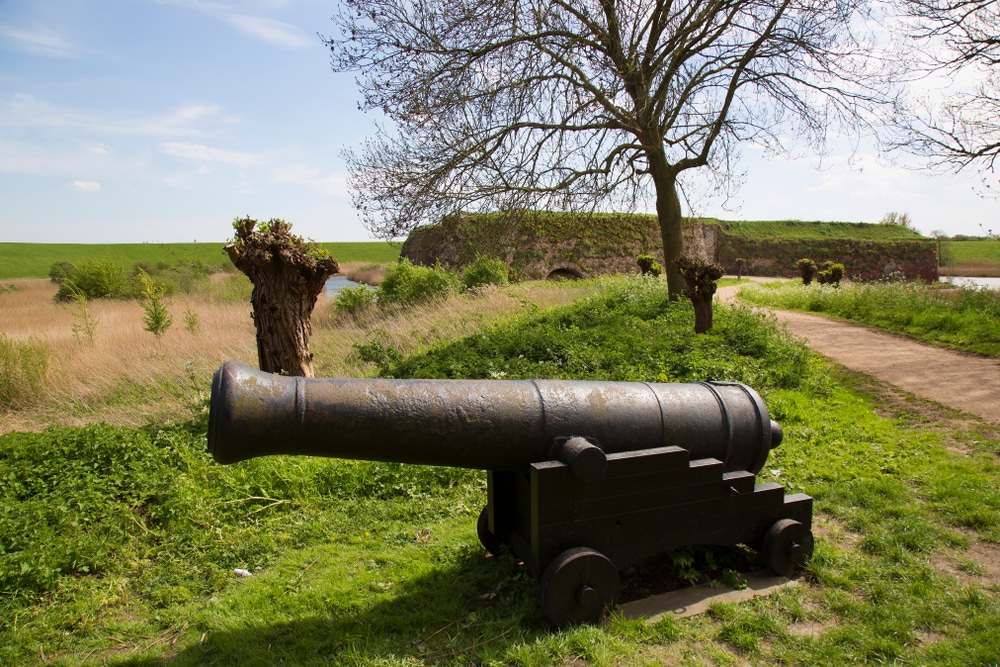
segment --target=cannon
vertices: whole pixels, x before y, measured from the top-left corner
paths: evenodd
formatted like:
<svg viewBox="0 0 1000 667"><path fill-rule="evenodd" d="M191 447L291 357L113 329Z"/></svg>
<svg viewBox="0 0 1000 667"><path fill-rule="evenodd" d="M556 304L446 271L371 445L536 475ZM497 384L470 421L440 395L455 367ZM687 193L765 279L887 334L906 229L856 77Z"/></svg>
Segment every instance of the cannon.
<svg viewBox="0 0 1000 667"><path fill-rule="evenodd" d="M767 566L778 575L791 576L812 555L812 498L802 494L785 494L782 485L755 482L771 450L781 444L782 432L758 394L745 384L723 382L667 383L533 380L442 380L320 379L272 375L229 360L213 376L207 447L217 462L227 464L264 455L306 455L481 469L487 471L487 501L476 526L480 542L494 555L507 548L539 579L540 608L555 628L596 620L618 597L621 570L680 546L745 544L758 550Z"/></svg>

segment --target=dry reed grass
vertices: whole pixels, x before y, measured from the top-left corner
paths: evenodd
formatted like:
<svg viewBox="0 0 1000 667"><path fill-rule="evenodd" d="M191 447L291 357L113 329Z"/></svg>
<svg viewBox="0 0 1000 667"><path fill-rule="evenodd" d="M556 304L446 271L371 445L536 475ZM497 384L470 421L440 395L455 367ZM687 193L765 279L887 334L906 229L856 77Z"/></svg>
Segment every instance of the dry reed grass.
<svg viewBox="0 0 1000 667"><path fill-rule="evenodd" d="M50 353L47 394L40 407L0 415L0 431L38 429L48 425L78 425L97 421L133 425L172 419L188 419L195 392L192 387L186 396L188 362L196 378L205 376L227 358L233 358L252 363L255 358L254 330L247 305L224 304L201 296L171 297L172 327L159 339L143 329L143 309L134 301L92 300L87 307L97 324L93 340L73 335L73 325L79 323L74 304L57 304L52 299L57 286L45 279L11 281L17 289L0 295L0 330L16 341L34 340L44 345ZM198 316L199 330L196 334L185 329L184 314L188 309Z"/></svg>
<svg viewBox="0 0 1000 667"><path fill-rule="evenodd" d="M349 262L341 265L339 273L346 276L353 281L373 286L377 286L381 283L384 276L391 266L390 264L380 265L363 262Z"/></svg>
<svg viewBox="0 0 1000 667"><path fill-rule="evenodd" d="M945 276L984 277L1000 277L1000 264L986 260L975 260L958 264L940 267L939 274Z"/></svg>
<svg viewBox="0 0 1000 667"><path fill-rule="evenodd" d="M172 296L169 311L175 320L169 330L159 339L143 329L141 306L133 301L92 301L89 305L92 317L99 320L93 340L76 340L72 326L79 321L73 306L53 302L56 286L46 279L24 279L4 282L16 288L0 294L0 331L17 341L37 340L50 350L47 392L38 406L0 414L0 432L41 429L51 425L78 425L99 422L132 426L189 419L209 391L212 372L227 358L256 365L255 334L248 303L229 304L205 295ZM472 296L456 297L419 307L376 313L358 322L339 314L322 297L313 315L314 332L311 344L318 376L360 377L373 374L374 368L353 356L353 344L377 340L406 354L445 341L474 333L513 313L565 304L600 289L592 282L563 284L528 283L506 288L484 288ZM184 314L188 308L198 316L199 332L193 333L185 329Z"/></svg>

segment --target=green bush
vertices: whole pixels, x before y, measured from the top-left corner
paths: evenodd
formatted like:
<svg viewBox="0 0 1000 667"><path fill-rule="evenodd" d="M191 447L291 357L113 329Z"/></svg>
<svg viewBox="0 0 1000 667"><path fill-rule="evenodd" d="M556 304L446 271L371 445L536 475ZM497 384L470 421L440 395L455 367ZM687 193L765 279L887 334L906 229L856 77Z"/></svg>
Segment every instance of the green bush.
<svg viewBox="0 0 1000 667"><path fill-rule="evenodd" d="M353 317L357 317L373 309L376 304L376 296L374 291L364 285L344 288L338 291L335 303L335 308L338 313L344 313Z"/></svg>
<svg viewBox="0 0 1000 667"><path fill-rule="evenodd" d="M797 265L804 285L809 285L812 281L817 271L817 264L812 260L807 258L798 259Z"/></svg>
<svg viewBox="0 0 1000 667"><path fill-rule="evenodd" d="M89 299L104 298L127 298L133 294L128 273L124 265L116 260L107 260L85 259L69 267L62 265L53 265L50 274L59 285L55 300L66 301L73 299L74 292L80 292Z"/></svg>
<svg viewBox="0 0 1000 667"><path fill-rule="evenodd" d="M637 262L643 275L661 276L662 272L662 266L655 258L652 254L641 254L636 257Z"/></svg>
<svg viewBox="0 0 1000 667"><path fill-rule="evenodd" d="M388 270L377 290L377 299L381 305L390 304L410 305L446 296L459 291L460 282L458 277L439 265L433 267L415 266L406 258Z"/></svg>
<svg viewBox="0 0 1000 667"><path fill-rule="evenodd" d="M9 410L27 406L37 401L46 385L46 373L50 356L48 347L33 338L24 343L8 338L6 334L0 333L0 409Z"/></svg>
<svg viewBox="0 0 1000 667"><path fill-rule="evenodd" d="M234 272L225 277L223 281L210 283L209 292L214 299L226 303L245 303L249 304L253 289L253 284L245 274L238 272Z"/></svg>
<svg viewBox="0 0 1000 667"><path fill-rule="evenodd" d="M463 285L466 290L481 286L490 285L506 286L509 282L507 267L503 260L480 255L470 264L464 270L462 279Z"/></svg>
<svg viewBox="0 0 1000 667"><path fill-rule="evenodd" d="M845 272L844 264L827 261L824 266L824 269L816 275L817 281L821 284L830 284L838 288Z"/></svg>

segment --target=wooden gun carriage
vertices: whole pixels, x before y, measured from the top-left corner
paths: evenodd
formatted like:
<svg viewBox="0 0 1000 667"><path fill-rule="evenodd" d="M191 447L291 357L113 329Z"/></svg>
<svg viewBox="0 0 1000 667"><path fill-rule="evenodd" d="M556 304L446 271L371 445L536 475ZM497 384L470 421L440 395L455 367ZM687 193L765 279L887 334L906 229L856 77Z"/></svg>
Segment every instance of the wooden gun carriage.
<svg viewBox="0 0 1000 667"><path fill-rule="evenodd" d="M496 555L505 544L540 579L540 608L555 627L596 620L619 594L619 571L674 548L695 545L748 545L759 551L770 570L789 577L812 555L812 498L801 494L786 495L780 484L755 482L771 449L779 445L783 434L755 390L738 383L667 383L562 381L318 379L272 375L229 361L214 374L207 448L220 464L273 454L308 455L482 469L488 471L488 501L478 521L478 535L485 548Z"/></svg>

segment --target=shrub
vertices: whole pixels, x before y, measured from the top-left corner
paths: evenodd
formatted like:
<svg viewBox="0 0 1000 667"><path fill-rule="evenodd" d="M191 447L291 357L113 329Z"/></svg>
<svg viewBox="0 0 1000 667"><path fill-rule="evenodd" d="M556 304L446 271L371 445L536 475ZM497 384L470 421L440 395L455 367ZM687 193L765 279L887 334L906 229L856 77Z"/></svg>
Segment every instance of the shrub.
<svg viewBox="0 0 1000 667"><path fill-rule="evenodd" d="M8 410L27 406L37 401L46 385L46 372L48 367L49 353L48 347L32 338L25 342L20 342L8 338L6 334L0 333L0 408Z"/></svg>
<svg viewBox="0 0 1000 667"><path fill-rule="evenodd" d="M51 265L48 275L52 281L60 285L67 279L70 278L77 268L69 261L60 261Z"/></svg>
<svg viewBox="0 0 1000 667"><path fill-rule="evenodd" d="M72 271L64 266L50 268L50 275L58 276L61 281L57 280L60 286L55 298L61 301L74 299L73 291L78 291L89 299L102 298L126 298L131 295L129 276L123 264L114 260L106 260L86 259L72 266Z"/></svg>
<svg viewBox="0 0 1000 667"><path fill-rule="evenodd" d="M374 308L376 301L376 296L374 291L364 285L357 285L359 286L344 288L338 291L335 303L336 310L340 313L345 313L355 318Z"/></svg>
<svg viewBox="0 0 1000 667"><path fill-rule="evenodd" d="M406 258L392 268L385 275L377 290L377 298L380 304L393 304L409 305L439 298L458 291L460 283L458 277L439 265L433 267L415 266Z"/></svg>
<svg viewBox="0 0 1000 667"><path fill-rule="evenodd" d="M505 262L500 259L480 255L464 269L462 280L465 290L487 285L506 286L509 282L508 272Z"/></svg>
<svg viewBox="0 0 1000 667"><path fill-rule="evenodd" d="M823 270L816 275L817 281L821 284L830 284L838 288L846 269L842 263L826 262Z"/></svg>
<svg viewBox="0 0 1000 667"><path fill-rule="evenodd" d="M803 281L803 285L809 285L812 281L817 271L817 264L812 260L807 258L803 258L797 261L797 267L799 270Z"/></svg>
<svg viewBox="0 0 1000 667"><path fill-rule="evenodd" d="M657 261L653 255L649 254L641 254L636 257L637 262L643 275L661 276L662 272L662 265Z"/></svg>
<svg viewBox="0 0 1000 667"><path fill-rule="evenodd" d="M253 288L253 284L245 274L237 272L232 272L221 281L210 283L209 293L216 299L225 303L250 303Z"/></svg>

